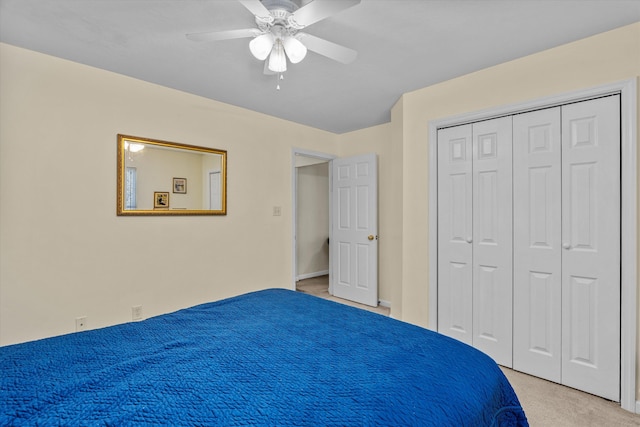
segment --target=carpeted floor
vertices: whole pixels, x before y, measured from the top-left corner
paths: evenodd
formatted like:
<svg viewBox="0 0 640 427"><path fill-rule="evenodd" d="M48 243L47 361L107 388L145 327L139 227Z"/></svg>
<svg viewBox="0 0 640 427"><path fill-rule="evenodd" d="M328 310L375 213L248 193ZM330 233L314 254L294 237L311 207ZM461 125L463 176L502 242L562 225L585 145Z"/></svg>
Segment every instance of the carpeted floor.
<svg viewBox="0 0 640 427"><path fill-rule="evenodd" d="M531 426L536 427L621 427L640 426L640 415L636 415L621 409L619 404L573 389L506 368L502 368L519 398ZM315 278L302 280L297 283L297 290L327 299L383 314L388 316L390 310L386 307L371 307L355 303L331 296L328 292L328 275Z"/></svg>
<svg viewBox="0 0 640 427"><path fill-rule="evenodd" d="M636 415L622 409L619 404L567 387L541 379L506 368L501 368L513 386L524 409L531 426L576 427L607 427L640 426L640 415Z"/></svg>

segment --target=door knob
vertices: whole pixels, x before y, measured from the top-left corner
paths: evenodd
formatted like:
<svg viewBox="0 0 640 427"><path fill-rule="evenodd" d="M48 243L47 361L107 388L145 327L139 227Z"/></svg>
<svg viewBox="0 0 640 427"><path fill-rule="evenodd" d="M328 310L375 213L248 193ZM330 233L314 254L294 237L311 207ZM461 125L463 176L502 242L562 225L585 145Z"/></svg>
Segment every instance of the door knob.
<svg viewBox="0 0 640 427"><path fill-rule="evenodd" d="M466 242L468 243L472 243L472 237L467 237Z"/></svg>
<svg viewBox="0 0 640 427"><path fill-rule="evenodd" d="M569 249L571 248L571 244L568 242L564 242L562 245L563 248L565 249Z"/></svg>
<svg viewBox="0 0 640 427"><path fill-rule="evenodd" d="M368 240L373 241L375 238L375 236L373 235L369 235L368 238Z"/></svg>

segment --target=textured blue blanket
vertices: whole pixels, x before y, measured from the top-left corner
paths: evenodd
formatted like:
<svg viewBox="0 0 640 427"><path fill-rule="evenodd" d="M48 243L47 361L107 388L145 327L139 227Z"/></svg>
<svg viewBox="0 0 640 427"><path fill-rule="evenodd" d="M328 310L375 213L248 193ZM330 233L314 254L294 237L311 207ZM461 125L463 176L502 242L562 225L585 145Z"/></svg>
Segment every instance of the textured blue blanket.
<svg viewBox="0 0 640 427"><path fill-rule="evenodd" d="M194 307L142 321L0 348L0 425L163 425L236 426L259 425L282 426L527 426L526 417L508 381L491 358L466 345L433 332L395 320L300 293L284 290L266 290Z"/></svg>

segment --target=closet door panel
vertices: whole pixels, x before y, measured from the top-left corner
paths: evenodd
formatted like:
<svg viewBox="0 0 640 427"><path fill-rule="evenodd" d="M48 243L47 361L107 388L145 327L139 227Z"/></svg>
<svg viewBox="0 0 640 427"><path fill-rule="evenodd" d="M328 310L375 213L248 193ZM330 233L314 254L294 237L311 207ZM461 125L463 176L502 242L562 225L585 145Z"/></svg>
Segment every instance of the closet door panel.
<svg viewBox="0 0 640 427"><path fill-rule="evenodd" d="M563 194L562 253L563 270L562 319L562 383L619 402L620 350L620 101L618 95L562 106L562 190Z"/></svg>
<svg viewBox="0 0 640 427"><path fill-rule="evenodd" d="M560 107L516 115L513 119L513 154L514 226L514 334L513 363L514 369L556 382L561 382L561 181L561 138Z"/></svg>
<svg viewBox="0 0 640 427"><path fill-rule="evenodd" d="M501 365L511 367L512 363L512 121L510 116L473 124L473 281L474 285L473 298L473 346L493 357Z"/></svg>
<svg viewBox="0 0 640 427"><path fill-rule="evenodd" d="M438 131L438 328L439 332L472 345L472 294L473 290L472 275L472 164L471 125L467 125Z"/></svg>

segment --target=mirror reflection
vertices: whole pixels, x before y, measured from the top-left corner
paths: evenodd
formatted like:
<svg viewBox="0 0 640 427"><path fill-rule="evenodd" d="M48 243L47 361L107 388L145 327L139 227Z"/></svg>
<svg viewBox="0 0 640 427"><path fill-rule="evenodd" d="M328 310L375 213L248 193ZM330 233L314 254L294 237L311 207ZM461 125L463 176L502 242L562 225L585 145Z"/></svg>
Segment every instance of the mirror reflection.
<svg viewBox="0 0 640 427"><path fill-rule="evenodd" d="M226 215L226 151L183 144L122 135L118 135L118 198L117 215Z"/></svg>

